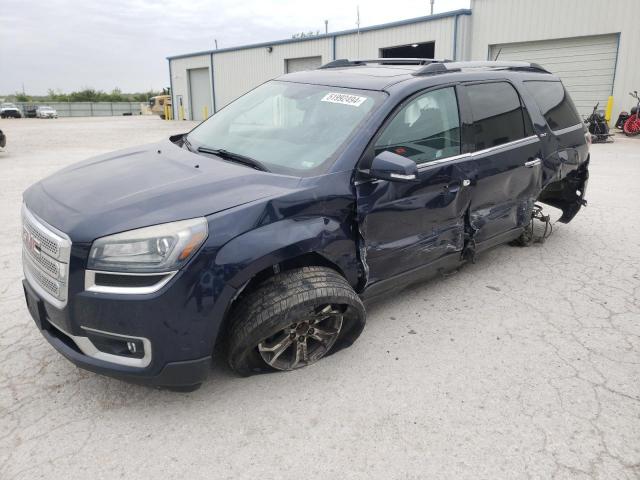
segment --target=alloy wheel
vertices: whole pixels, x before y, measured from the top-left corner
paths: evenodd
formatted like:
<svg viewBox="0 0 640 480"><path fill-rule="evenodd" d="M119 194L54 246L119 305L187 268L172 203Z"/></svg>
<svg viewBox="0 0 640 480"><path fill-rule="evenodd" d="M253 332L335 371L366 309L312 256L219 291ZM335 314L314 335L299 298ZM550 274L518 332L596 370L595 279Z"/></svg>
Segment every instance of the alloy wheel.
<svg viewBox="0 0 640 480"><path fill-rule="evenodd" d="M262 359L273 368L279 370L294 370L314 363L321 359L332 348L340 333L343 322L343 312L335 305L325 305L318 308L307 317L292 323L259 343L257 347Z"/></svg>

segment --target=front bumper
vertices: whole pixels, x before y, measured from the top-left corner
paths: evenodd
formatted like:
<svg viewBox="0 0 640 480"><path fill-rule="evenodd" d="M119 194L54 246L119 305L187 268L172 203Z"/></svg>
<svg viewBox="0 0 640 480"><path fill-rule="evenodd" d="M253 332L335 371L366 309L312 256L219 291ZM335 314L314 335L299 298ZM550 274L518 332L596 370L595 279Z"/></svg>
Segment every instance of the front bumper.
<svg viewBox="0 0 640 480"><path fill-rule="evenodd" d="M156 362L144 368L118 364L90 356L82 352L74 339L79 337L65 332L64 328L49 316L47 306L31 286L27 280L23 280L23 285L27 306L32 317L45 339L60 353L70 361L79 367L96 373L116 378L134 383L181 389L189 389L197 387L206 377L210 369L211 355L189 360L167 362L161 365Z"/></svg>

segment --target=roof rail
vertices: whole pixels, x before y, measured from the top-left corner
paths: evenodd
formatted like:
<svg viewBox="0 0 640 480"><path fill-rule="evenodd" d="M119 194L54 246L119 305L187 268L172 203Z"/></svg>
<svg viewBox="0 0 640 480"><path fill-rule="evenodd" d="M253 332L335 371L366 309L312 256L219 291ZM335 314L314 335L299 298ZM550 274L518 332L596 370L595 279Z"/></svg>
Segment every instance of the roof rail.
<svg viewBox="0 0 640 480"><path fill-rule="evenodd" d="M485 68L485 69L534 71L544 73L551 73L536 63L517 61L464 61L462 62L444 62L440 63L434 62L427 65L421 69L412 74L417 76L458 71L462 69Z"/></svg>
<svg viewBox="0 0 640 480"><path fill-rule="evenodd" d="M450 61L445 59L441 60L426 58L379 58L375 59L366 59L358 60L338 59L320 66L319 69L337 68L355 66L359 66L369 64L394 65L428 65L434 63L445 63Z"/></svg>

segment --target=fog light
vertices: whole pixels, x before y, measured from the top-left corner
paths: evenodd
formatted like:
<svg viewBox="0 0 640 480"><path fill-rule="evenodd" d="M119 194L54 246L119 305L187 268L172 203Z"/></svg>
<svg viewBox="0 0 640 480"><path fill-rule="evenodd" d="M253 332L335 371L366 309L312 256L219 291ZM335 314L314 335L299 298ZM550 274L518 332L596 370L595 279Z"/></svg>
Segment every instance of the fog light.
<svg viewBox="0 0 640 480"><path fill-rule="evenodd" d="M116 335L112 335L105 332L98 332L92 331L87 333L87 337L99 351L110 354L132 358L144 358L145 350L142 340L131 338L121 337Z"/></svg>

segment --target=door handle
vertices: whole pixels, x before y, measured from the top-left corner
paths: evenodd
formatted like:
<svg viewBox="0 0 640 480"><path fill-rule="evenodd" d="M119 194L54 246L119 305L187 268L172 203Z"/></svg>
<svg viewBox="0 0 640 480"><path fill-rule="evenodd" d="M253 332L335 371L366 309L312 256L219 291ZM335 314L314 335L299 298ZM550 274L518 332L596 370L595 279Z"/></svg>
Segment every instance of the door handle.
<svg viewBox="0 0 640 480"><path fill-rule="evenodd" d="M533 167L541 164L542 162L543 161L539 158L535 158L535 159L528 161L524 163L524 166L528 168L532 168Z"/></svg>
<svg viewBox="0 0 640 480"><path fill-rule="evenodd" d="M455 192L461 187L466 187L470 185L471 181L468 179L464 179L460 181L453 182L444 186L444 190L450 192Z"/></svg>

